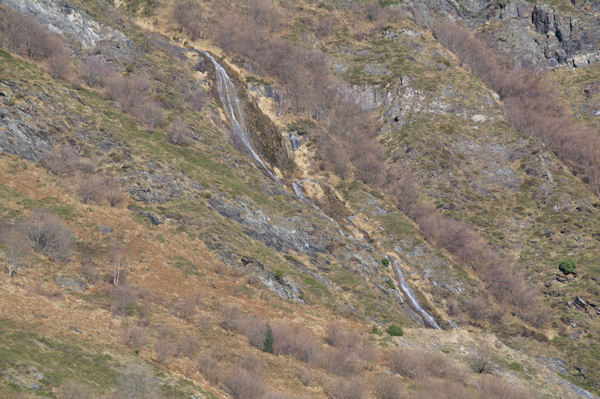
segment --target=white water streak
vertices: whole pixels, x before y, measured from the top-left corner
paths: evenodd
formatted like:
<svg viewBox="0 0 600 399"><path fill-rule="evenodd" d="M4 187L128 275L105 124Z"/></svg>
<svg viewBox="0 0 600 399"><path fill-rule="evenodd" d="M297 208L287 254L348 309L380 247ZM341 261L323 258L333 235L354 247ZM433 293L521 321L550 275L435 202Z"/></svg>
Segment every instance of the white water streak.
<svg viewBox="0 0 600 399"><path fill-rule="evenodd" d="M280 181L266 165L254 149L251 143L247 133L244 127L243 113L240 106L241 101L238 96L235 86L229 77L225 69L215 60L213 56L206 52L200 50L199 52L208 58L214 64L217 80L217 91L226 116L230 123L232 131L243 143L246 148L254 158L275 181Z"/></svg>
<svg viewBox="0 0 600 399"><path fill-rule="evenodd" d="M416 298L414 293L408 284L400 267L398 260L394 257L391 258L394 271L400 284L400 287L402 291L408 299L410 305L421 317L426 325L432 328L440 330L442 329L439 325L434 317L430 314L421 306Z"/></svg>

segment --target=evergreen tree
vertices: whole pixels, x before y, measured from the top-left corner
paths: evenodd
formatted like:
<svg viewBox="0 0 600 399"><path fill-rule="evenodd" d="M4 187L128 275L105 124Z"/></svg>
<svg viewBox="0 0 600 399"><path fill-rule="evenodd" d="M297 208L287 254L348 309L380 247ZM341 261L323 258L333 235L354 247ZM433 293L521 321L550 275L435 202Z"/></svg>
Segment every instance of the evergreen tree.
<svg viewBox="0 0 600 399"><path fill-rule="evenodd" d="M264 351L269 353L273 353L273 348L274 338L271 326L267 323L267 327L265 335L265 341L264 339L263 349Z"/></svg>

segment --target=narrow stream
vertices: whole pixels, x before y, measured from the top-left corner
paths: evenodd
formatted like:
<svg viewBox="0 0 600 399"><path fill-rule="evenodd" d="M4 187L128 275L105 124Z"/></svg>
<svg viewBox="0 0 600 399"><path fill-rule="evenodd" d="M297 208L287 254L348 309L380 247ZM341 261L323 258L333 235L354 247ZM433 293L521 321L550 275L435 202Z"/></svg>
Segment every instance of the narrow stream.
<svg viewBox="0 0 600 399"><path fill-rule="evenodd" d="M266 165L254 149L251 143L247 132L244 127L244 122L243 113L240 106L241 101L238 96L235 86L229 77L226 71L214 58L211 54L201 50L196 50L201 54L208 58L214 65L217 79L217 91L226 116L230 123L233 134L239 138L256 161L260 164L270 177L277 181L281 181Z"/></svg>
<svg viewBox="0 0 600 399"><path fill-rule="evenodd" d="M240 105L241 101L238 96L235 86L229 77L225 69L216 61L212 55L205 51L199 50L195 50L211 61L215 68L217 83L217 91L225 113L226 117L230 123L233 134L239 138L253 157L262 167L268 174L272 178L279 183L283 183L266 165L252 146L249 136L244 127L244 122L243 113ZM408 299L409 304L414 311L421 317L426 326L436 329L441 329L435 318L430 314L419 304L412 290L406 281L396 258L391 257L394 270L402 292ZM291 187L295 194L301 199L309 203L314 207L318 209L306 196L301 186L298 182L292 182ZM331 218L325 215L329 219L333 221Z"/></svg>
<svg viewBox="0 0 600 399"><path fill-rule="evenodd" d="M400 267L398 261L395 257L391 257L393 268L400 286L402 292L408 300L409 305L413 310L419 314L423 321L426 326L436 329L440 330L442 329L439 325L435 318L429 313L421 306L416 298L414 293L408 284Z"/></svg>

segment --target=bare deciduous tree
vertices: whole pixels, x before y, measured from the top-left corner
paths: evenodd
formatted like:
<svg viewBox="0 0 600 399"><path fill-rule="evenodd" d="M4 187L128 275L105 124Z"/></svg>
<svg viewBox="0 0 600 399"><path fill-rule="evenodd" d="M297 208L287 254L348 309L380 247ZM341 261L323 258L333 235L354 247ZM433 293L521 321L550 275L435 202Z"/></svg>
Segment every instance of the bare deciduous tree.
<svg viewBox="0 0 600 399"><path fill-rule="evenodd" d="M185 1L180 1L174 2L171 8L171 17L176 24L179 31L189 36L193 40L194 40L203 36L202 27L202 16L201 7L193 1L187 0Z"/></svg>
<svg viewBox="0 0 600 399"><path fill-rule="evenodd" d="M61 48L57 49L47 58L46 63L46 68L48 72L53 78L58 79L62 79L66 80L71 77L72 72L71 61L71 52L66 46Z"/></svg>
<svg viewBox="0 0 600 399"><path fill-rule="evenodd" d="M78 195L84 204L88 204L90 202L100 203L105 196L107 180L105 177L97 175L77 174L76 191Z"/></svg>
<svg viewBox="0 0 600 399"><path fill-rule="evenodd" d="M155 128L159 127L164 123L165 117L165 113L162 107L156 102L151 100L147 100L136 105L133 112L136 117L143 126L150 130L154 130Z"/></svg>
<svg viewBox="0 0 600 399"><path fill-rule="evenodd" d="M67 261L70 257L74 244L74 235L72 230L67 226L57 217L43 210L34 210L25 220L21 226L23 232L32 242L35 250L43 252L55 260L60 261Z"/></svg>
<svg viewBox="0 0 600 399"><path fill-rule="evenodd" d="M386 375L377 377L374 384L374 394L377 399L402 399L407 398L407 396L404 385L398 377Z"/></svg>
<svg viewBox="0 0 600 399"><path fill-rule="evenodd" d="M112 281L113 285L118 286L120 281L121 275L123 270L127 265L127 255L126 251L122 246L118 245L113 245L110 252L110 260L113 267L113 277Z"/></svg>
<svg viewBox="0 0 600 399"><path fill-rule="evenodd" d="M19 231L12 229L8 229L9 230L0 233L0 241L4 247L3 253L4 252L8 261L7 273L9 278L12 277L13 273L21 266L25 256L32 246L30 240Z"/></svg>
<svg viewBox="0 0 600 399"><path fill-rule="evenodd" d="M114 68L104 61L98 58L92 57L93 58L88 58L83 61L81 69L81 77L85 83L89 86L103 86L106 82L109 76L114 72Z"/></svg>

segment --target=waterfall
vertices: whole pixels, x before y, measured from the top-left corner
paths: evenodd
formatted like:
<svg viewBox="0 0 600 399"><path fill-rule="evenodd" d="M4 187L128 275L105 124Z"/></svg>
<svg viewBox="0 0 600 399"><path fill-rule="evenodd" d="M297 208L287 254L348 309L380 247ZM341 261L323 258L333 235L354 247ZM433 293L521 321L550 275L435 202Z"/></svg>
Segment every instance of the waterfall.
<svg viewBox="0 0 600 399"><path fill-rule="evenodd" d="M242 141L245 147L253 157L274 180L279 181L279 178L275 176L273 172L267 167L253 147L244 126L244 122L243 113L240 105L241 101L238 96L235 86L229 77L225 69L216 61L212 55L205 51L196 50L209 59L214 64L217 81L217 91L225 113L226 117L230 123L233 134Z"/></svg>
<svg viewBox="0 0 600 399"><path fill-rule="evenodd" d="M437 322L436 319L421 306L416 298L414 293L408 284L400 267L398 261L395 257L391 257L393 268L398 280L400 284L400 287L404 295L408 298L408 302L412 309L418 313L422 319L425 325L435 329L441 330L442 329Z"/></svg>
<svg viewBox="0 0 600 399"><path fill-rule="evenodd" d="M231 126L232 133L241 141L247 150L269 175L273 179L281 183L281 180L266 165L253 147L244 126L244 119L242 110L240 105L241 101L238 96L235 86L228 75L225 69L216 61L212 55L205 51L199 50L195 50L211 61L215 68L217 86L217 90L225 115ZM400 284L400 289L408 299L409 304L421 317L426 326L436 329L441 329L435 318L424 309L418 302L412 290L407 283L395 257L392 257L393 268ZM307 198L301 186L298 182L292 182L291 186L295 194L301 199L312 205L313 207L322 211ZM299 145L299 140L293 135L289 135L295 151ZM336 222L324 213L322 214L334 223Z"/></svg>
<svg viewBox="0 0 600 399"><path fill-rule="evenodd" d="M292 187L294 192L297 196L303 200L312 204L312 203L305 195L303 190L298 183L299 182L292 182Z"/></svg>

